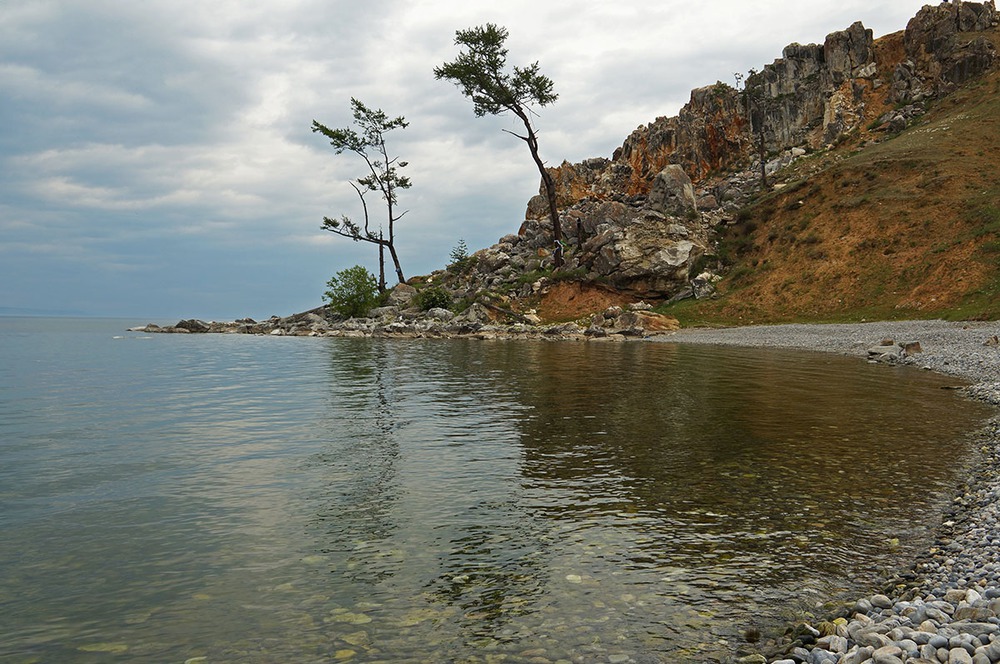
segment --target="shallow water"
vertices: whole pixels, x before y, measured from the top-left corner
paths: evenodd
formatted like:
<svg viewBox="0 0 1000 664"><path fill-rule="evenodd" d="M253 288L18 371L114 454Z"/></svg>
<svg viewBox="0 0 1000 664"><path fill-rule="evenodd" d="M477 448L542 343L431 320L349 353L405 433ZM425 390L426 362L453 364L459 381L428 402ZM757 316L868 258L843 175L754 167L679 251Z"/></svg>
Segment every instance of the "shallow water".
<svg viewBox="0 0 1000 664"><path fill-rule="evenodd" d="M126 322L0 318L0 656L4 662L162 662L204 657L206 662L453 661L703 661L733 650L742 629L866 586L925 542L928 527L968 452L963 436L987 411L940 388L954 381L908 369L869 365L838 356L678 345L274 338L126 334Z"/></svg>

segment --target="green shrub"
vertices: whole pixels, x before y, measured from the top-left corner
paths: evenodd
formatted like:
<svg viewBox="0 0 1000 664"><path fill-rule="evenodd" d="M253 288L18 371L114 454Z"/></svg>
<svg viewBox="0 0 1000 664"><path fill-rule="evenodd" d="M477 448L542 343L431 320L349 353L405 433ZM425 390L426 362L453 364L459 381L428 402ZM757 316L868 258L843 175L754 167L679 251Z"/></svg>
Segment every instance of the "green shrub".
<svg viewBox="0 0 1000 664"><path fill-rule="evenodd" d="M517 277L516 282L517 285L531 284L544 277L548 277L552 275L552 270L539 268L539 269L529 271L521 274Z"/></svg>
<svg viewBox="0 0 1000 664"><path fill-rule="evenodd" d="M589 272L587 268L581 266L570 270L564 269L560 269L553 272L549 278L556 283L561 282L578 281L585 278Z"/></svg>
<svg viewBox="0 0 1000 664"><path fill-rule="evenodd" d="M476 302L476 296L467 296L457 300L452 304L451 309L454 313L459 314L464 312Z"/></svg>
<svg viewBox="0 0 1000 664"><path fill-rule="evenodd" d="M376 278L362 266L357 265L338 272L327 283L328 290L324 293L323 298L337 313L347 317L361 317L366 316L370 309L378 304L379 299Z"/></svg>
<svg viewBox="0 0 1000 664"><path fill-rule="evenodd" d="M452 302L452 298L450 294L441 288L435 287L431 287L420 291L416 295L414 299L414 304L424 312L433 308L448 308Z"/></svg>

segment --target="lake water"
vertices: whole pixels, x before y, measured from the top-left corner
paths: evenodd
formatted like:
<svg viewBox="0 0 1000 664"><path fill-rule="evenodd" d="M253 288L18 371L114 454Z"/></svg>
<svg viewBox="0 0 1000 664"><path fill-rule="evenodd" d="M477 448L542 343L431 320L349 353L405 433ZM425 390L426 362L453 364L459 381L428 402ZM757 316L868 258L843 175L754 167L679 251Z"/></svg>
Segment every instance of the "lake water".
<svg viewBox="0 0 1000 664"><path fill-rule="evenodd" d="M968 455L965 433L987 414L984 409L940 388L954 381L914 370L871 365L838 356L649 343L607 344L147 335L123 332L133 321L0 318L0 659L4 662L643 662L710 661L734 650L748 625L766 625L844 593L862 591L927 541L928 528Z"/></svg>

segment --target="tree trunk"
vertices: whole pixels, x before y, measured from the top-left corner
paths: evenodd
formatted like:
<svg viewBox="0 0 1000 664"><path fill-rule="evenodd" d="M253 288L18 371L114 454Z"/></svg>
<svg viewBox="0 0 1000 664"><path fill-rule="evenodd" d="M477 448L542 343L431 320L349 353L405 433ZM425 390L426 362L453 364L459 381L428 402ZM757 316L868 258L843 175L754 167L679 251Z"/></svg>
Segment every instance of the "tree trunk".
<svg viewBox="0 0 1000 664"><path fill-rule="evenodd" d="M528 117L522 112L515 111L522 121L527 131L527 137L523 139L528 145L532 158L540 172L549 206L549 213L553 228L553 237L554 241L553 252L553 263L555 268L560 268L563 264L562 236L556 197L555 184L539 155L537 138Z"/></svg>
<svg viewBox="0 0 1000 664"><path fill-rule="evenodd" d="M400 264L394 245L391 241L384 245L388 247L397 277L399 283L401 284L405 282L404 276Z"/></svg>
<svg viewBox="0 0 1000 664"><path fill-rule="evenodd" d="M549 206L549 213L553 227L554 245L554 267L559 269L563 264L563 257L562 236L556 197L555 186L552 177L544 166L540 166Z"/></svg>
<svg viewBox="0 0 1000 664"><path fill-rule="evenodd" d="M380 231L379 237L380 241L379 246L379 276L378 289L380 293L385 292L386 288L385 273L385 260L384 251L385 245L381 240L383 239Z"/></svg>

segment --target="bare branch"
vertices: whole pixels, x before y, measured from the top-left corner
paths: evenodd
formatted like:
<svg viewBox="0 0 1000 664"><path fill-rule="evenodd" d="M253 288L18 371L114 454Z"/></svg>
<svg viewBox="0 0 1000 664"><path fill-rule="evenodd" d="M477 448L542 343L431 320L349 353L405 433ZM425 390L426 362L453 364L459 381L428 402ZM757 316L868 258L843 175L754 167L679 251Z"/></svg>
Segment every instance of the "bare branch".
<svg viewBox="0 0 1000 664"><path fill-rule="evenodd" d="M504 129L502 129L502 131L518 138L528 143L529 139L530 138L523 136L522 136L510 130Z"/></svg>

